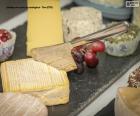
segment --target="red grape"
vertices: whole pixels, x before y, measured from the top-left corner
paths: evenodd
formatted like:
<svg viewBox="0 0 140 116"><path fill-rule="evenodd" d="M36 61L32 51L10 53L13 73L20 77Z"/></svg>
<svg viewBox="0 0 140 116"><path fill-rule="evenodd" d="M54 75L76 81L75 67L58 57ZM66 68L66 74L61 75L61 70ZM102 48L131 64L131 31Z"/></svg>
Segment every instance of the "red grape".
<svg viewBox="0 0 140 116"><path fill-rule="evenodd" d="M86 54L85 52L84 59L85 61L87 66L92 68L96 67L99 61L97 57L96 58L96 54L91 52L87 52Z"/></svg>
<svg viewBox="0 0 140 116"><path fill-rule="evenodd" d="M82 63L76 63L77 67L77 69L75 71L76 73L81 74L84 72L84 64Z"/></svg>
<svg viewBox="0 0 140 116"><path fill-rule="evenodd" d="M92 51L92 52L96 53L97 52L104 52L105 50L105 46L104 42L100 41L97 41L92 43L92 49L91 47Z"/></svg>
<svg viewBox="0 0 140 116"><path fill-rule="evenodd" d="M11 39L11 35L9 31L8 33L8 31L4 29L0 29L0 39L2 42L6 42L7 40Z"/></svg>
<svg viewBox="0 0 140 116"><path fill-rule="evenodd" d="M84 62L84 59L82 53L77 51L72 51L72 53L73 57L76 62L80 63Z"/></svg>

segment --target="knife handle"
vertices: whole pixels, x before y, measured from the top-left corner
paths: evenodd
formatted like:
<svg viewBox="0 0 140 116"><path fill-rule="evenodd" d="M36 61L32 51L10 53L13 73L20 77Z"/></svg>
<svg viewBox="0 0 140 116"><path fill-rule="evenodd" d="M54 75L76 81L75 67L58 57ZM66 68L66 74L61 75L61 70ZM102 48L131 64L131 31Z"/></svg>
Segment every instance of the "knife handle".
<svg viewBox="0 0 140 116"><path fill-rule="evenodd" d="M78 37L74 38L70 43L73 45L74 48L76 46L85 44L99 40L103 40L104 38L118 34L123 33L128 31L129 24L125 21L125 22L118 23L113 25L101 30L94 33L92 33L82 37Z"/></svg>

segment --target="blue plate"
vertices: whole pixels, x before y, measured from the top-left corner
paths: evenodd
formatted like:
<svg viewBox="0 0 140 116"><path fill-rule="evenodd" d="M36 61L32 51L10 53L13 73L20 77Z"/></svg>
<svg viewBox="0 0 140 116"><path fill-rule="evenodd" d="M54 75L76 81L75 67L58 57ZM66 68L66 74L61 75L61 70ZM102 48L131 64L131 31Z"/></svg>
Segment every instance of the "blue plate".
<svg viewBox="0 0 140 116"><path fill-rule="evenodd" d="M124 20L129 19L132 14L132 8L128 8L124 7L120 8L116 8L112 6L111 8L111 6L107 6L105 5L99 4L85 0L74 0L75 3L82 6L88 6L93 7L101 11L104 17L117 20Z"/></svg>

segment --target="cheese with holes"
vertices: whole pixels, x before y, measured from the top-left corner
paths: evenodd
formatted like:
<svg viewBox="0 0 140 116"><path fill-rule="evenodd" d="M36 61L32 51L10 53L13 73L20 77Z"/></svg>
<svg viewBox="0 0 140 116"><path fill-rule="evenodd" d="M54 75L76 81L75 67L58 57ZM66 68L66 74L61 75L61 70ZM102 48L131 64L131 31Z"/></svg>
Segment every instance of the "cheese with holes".
<svg viewBox="0 0 140 116"><path fill-rule="evenodd" d="M31 59L25 59L14 61L8 61L1 64L1 74L3 89L4 92L17 92L30 93L30 94L39 98L47 105L54 105L67 103L69 100L69 83L67 75L65 71L61 70L57 70L57 69L47 65L47 64L35 61L34 60L30 58Z"/></svg>
<svg viewBox="0 0 140 116"><path fill-rule="evenodd" d="M125 87L121 87L123 88L119 88L117 94L117 96L115 102L115 116L140 116L140 96L139 98L140 94L140 88L135 88Z"/></svg>
<svg viewBox="0 0 140 116"><path fill-rule="evenodd" d="M27 55L30 55L30 50L33 48L41 47L45 46L49 46L58 44L63 43L63 38L62 25L60 9L60 1L58 0L28 0L28 14L27 31Z"/></svg>

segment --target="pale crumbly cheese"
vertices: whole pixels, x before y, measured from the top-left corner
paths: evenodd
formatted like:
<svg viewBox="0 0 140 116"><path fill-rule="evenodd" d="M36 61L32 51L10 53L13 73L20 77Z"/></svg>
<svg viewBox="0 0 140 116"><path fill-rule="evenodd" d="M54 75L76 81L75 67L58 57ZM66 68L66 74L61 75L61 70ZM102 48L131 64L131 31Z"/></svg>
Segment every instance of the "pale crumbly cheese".
<svg viewBox="0 0 140 116"><path fill-rule="evenodd" d="M76 37L79 37L84 36L91 33L95 32L103 28L102 15L100 11L96 9L89 7L74 7L69 10L66 10L62 11L63 26L64 38L66 42L70 41Z"/></svg>
<svg viewBox="0 0 140 116"><path fill-rule="evenodd" d="M63 43L63 38L62 25L60 9L60 1L58 0L29 0L27 1L28 5L28 14L27 31L27 55L30 55L30 50L33 48L41 47L46 46L57 45L55 44ZM32 7L37 7L36 9Z"/></svg>
<svg viewBox="0 0 140 116"><path fill-rule="evenodd" d="M139 98L140 94L140 88L134 88L126 87L122 87L120 88L119 88L117 92L117 96L115 102L115 116L140 116L140 96Z"/></svg>
<svg viewBox="0 0 140 116"><path fill-rule="evenodd" d="M58 70L44 63L38 62L30 58L31 59L23 59L15 61L8 61L1 64L1 74L3 89L4 92L18 92L29 93L37 97L47 105L51 105L62 104L67 103L69 100L69 83L68 78L66 72L62 70Z"/></svg>

